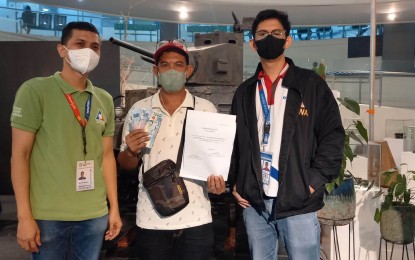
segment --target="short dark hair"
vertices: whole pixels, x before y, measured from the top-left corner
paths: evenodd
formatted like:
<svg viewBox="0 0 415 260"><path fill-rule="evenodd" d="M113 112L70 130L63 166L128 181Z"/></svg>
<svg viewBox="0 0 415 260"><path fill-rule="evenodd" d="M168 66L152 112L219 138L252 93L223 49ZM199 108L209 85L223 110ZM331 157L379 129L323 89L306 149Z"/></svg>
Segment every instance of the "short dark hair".
<svg viewBox="0 0 415 260"><path fill-rule="evenodd" d="M254 36L256 32L258 25L265 20L272 19L277 19L282 25L285 31L286 36L288 36L290 32L291 28L291 24L288 18L288 14L286 12L280 11L273 9L268 9L266 10L260 11L255 18L252 24L252 31L251 29L252 36Z"/></svg>
<svg viewBox="0 0 415 260"><path fill-rule="evenodd" d="M62 31L61 42L59 42L63 45L65 45L72 36L72 30L76 29L80 30L89 31L98 34L99 37L99 33L98 31L94 25L88 22L71 22L67 24Z"/></svg>

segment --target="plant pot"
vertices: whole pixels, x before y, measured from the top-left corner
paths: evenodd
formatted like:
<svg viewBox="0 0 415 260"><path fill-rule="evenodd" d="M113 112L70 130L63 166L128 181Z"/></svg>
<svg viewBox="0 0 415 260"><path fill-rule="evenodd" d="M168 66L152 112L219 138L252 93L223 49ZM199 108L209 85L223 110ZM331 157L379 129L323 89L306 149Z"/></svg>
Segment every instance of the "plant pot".
<svg viewBox="0 0 415 260"><path fill-rule="evenodd" d="M401 243L406 244L414 242L415 228L415 206L410 204L402 206L396 205L391 206L388 210L383 211L380 222L380 230L382 238L388 241L396 243Z"/></svg>
<svg viewBox="0 0 415 260"><path fill-rule="evenodd" d="M337 187L329 194L324 194L324 201L325 205L322 209L318 211L318 217L321 224L333 226L339 226L349 224L355 216L356 202L356 198L354 186L354 180L351 178L346 178L339 187Z"/></svg>

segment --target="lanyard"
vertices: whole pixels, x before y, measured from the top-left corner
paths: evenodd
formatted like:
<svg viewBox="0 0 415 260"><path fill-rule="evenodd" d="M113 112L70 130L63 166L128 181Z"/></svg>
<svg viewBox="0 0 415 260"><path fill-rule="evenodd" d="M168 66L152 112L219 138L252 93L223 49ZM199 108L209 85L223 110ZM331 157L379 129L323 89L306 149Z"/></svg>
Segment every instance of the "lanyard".
<svg viewBox="0 0 415 260"><path fill-rule="evenodd" d="M264 89L266 86L264 79L264 77L258 80L259 95L262 109L263 111L265 122L264 121L263 138L262 143L263 145L267 145L269 140L271 124L270 113L270 107L275 104L274 103L274 98L277 86L279 85L280 81L284 78L286 71L284 71L287 65L287 63L285 63L282 70L284 72L279 74L277 78L272 84L271 95L268 97L269 101L268 103L267 100L265 96ZM269 107L268 105L269 102Z"/></svg>
<svg viewBox="0 0 415 260"><path fill-rule="evenodd" d="M85 115L83 120L82 120L79 109L78 108L71 94L65 94L65 96L73 112L75 117L81 126L82 128L82 134L83 148L84 160L86 160L87 150L86 148L87 142L85 130L87 124L89 119L91 108L92 99L92 95L90 93L88 99L85 105Z"/></svg>

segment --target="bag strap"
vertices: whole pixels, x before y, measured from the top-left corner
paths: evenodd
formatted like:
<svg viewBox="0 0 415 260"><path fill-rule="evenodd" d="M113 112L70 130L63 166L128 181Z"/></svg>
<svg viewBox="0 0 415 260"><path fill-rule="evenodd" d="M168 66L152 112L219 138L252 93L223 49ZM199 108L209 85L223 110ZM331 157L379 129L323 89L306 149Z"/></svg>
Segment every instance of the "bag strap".
<svg viewBox="0 0 415 260"><path fill-rule="evenodd" d="M186 126L187 114L188 109L194 110L195 104L195 98L193 95L193 107L191 108L187 108L184 120L182 132L180 145L179 148L176 163L176 170L180 170L182 161L182 157L183 153L185 138L185 130Z"/></svg>
<svg viewBox="0 0 415 260"><path fill-rule="evenodd" d="M176 162L176 170L180 170L181 166L182 157L183 153L184 144L185 140L185 129L187 117L187 113L188 109L193 110L195 110L195 97L193 94L193 107L187 108L186 109L185 117L184 119L182 132L181 139L180 143L177 157ZM142 173L144 173L144 161L143 159L142 168Z"/></svg>
<svg viewBox="0 0 415 260"><path fill-rule="evenodd" d="M195 99L196 100L195 96L193 96L193 107L189 108L186 108L186 113L184 116L183 126L182 135L180 142L179 150L177 154L176 165L176 170L180 170L180 167L182 167L182 163L183 153L184 142L186 130L187 111L188 110L194 110L194 108L196 103Z"/></svg>

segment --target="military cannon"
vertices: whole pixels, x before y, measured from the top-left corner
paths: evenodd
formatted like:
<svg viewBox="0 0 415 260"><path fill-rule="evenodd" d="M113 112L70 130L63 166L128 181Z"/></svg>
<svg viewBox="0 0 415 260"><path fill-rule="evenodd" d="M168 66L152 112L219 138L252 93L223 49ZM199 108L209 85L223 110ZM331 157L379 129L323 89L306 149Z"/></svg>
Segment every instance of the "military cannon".
<svg viewBox="0 0 415 260"><path fill-rule="evenodd" d="M155 62L153 58L154 53L145 49L132 44L121 40L115 39L117 38L110 37L109 39L109 43L110 42L117 45L138 53L145 56L141 56L142 59L147 62L154 64Z"/></svg>
<svg viewBox="0 0 415 260"><path fill-rule="evenodd" d="M215 31L212 33L203 34L197 33L195 35L194 47L188 47L189 57L189 61L194 67L194 71L187 80L186 85L187 89L194 95L207 99L214 103L220 112L228 114L233 94L236 88L243 80L243 34L239 33L234 33ZM156 63L152 57L154 53L145 49L130 43L113 38L109 38L110 42L119 46L141 54L141 59L152 64ZM126 112L137 101L156 92L155 88L149 88L146 90L127 90L125 94L125 106Z"/></svg>
<svg viewBox="0 0 415 260"><path fill-rule="evenodd" d="M243 35L239 33L231 33L216 31L215 32L206 34L195 33L195 47L188 47L190 64L194 65L194 71L187 81L187 85L218 85L227 86L238 85L243 81ZM135 52L141 54L141 58L147 62L154 64L153 55L154 53L143 48L134 45L130 43L113 38L109 38L110 42Z"/></svg>

